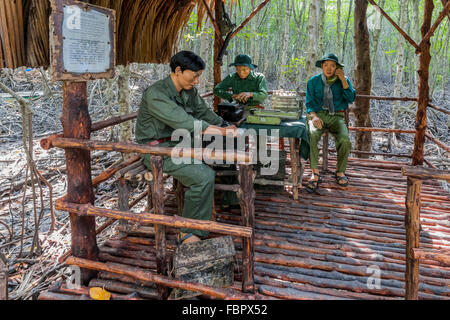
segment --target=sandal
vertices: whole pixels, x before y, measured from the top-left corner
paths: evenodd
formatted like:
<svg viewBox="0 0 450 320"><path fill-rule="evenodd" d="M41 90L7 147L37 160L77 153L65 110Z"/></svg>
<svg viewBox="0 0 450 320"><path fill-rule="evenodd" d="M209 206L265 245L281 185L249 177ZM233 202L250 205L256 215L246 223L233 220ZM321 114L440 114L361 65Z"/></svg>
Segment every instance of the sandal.
<svg viewBox="0 0 450 320"><path fill-rule="evenodd" d="M322 181L320 176L318 175L317 174L318 178L317 180L312 180L311 178L310 182L309 180L306 186L306 189L308 193L313 193L317 190L319 185Z"/></svg>
<svg viewBox="0 0 450 320"><path fill-rule="evenodd" d="M177 236L176 240L176 244L179 245L183 244L183 242L192 237L195 236L194 234L190 233L187 234L182 237L181 238L181 233L178 233Z"/></svg>
<svg viewBox="0 0 450 320"><path fill-rule="evenodd" d="M338 176L336 172L335 175L338 185L342 187L347 187L348 185L348 178L345 176Z"/></svg>

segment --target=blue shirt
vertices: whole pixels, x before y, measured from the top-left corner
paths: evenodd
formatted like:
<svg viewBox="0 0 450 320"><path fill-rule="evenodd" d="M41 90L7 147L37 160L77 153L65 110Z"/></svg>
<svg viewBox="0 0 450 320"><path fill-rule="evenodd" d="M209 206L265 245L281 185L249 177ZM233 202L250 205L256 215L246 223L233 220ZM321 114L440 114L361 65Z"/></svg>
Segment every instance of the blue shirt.
<svg viewBox="0 0 450 320"><path fill-rule="evenodd" d="M318 112L324 110L323 108L324 85L322 79L322 73L314 76L309 80L307 84L306 101L307 113L314 112ZM335 111L339 111L347 109L349 104L353 103L356 98L356 92L352 86L350 80L346 77L349 87L350 88L344 89L342 83L339 79L331 86L331 90L333 94L333 100L335 108Z"/></svg>

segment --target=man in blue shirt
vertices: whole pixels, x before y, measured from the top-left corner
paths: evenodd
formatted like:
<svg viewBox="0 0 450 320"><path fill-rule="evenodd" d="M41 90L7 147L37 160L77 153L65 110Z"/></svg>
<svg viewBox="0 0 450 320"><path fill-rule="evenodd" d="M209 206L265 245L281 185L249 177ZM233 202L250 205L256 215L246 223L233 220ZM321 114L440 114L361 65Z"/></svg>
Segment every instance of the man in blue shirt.
<svg viewBox="0 0 450 320"><path fill-rule="evenodd" d="M345 76L342 63L340 64L337 56L333 54L327 54L316 62L316 66L322 69L322 73L312 77L308 82L307 86L306 99L308 129L310 140L310 163L312 171L312 176L306 187L307 191L311 193L316 191L321 181L318 166L318 145L324 129L328 129L331 134L335 137L338 156L336 170L336 178L339 185L345 187L349 184L345 173L347 165L347 160L352 146L350 141L347 127L345 121L345 111L351 103L355 102L356 94L349 79Z"/></svg>

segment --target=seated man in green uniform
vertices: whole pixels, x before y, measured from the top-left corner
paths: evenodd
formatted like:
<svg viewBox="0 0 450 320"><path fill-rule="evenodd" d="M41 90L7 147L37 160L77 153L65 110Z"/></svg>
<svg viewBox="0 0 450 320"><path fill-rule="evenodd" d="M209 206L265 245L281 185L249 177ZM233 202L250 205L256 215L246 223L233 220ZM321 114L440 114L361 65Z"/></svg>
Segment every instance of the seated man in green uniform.
<svg viewBox="0 0 450 320"><path fill-rule="evenodd" d="M267 85L265 77L263 74L255 72L254 70L258 66L253 64L250 56L243 54L241 54L236 57L235 62L229 65L236 67L236 73L228 75L224 80L215 87L214 94L215 95L230 102L236 101L242 104L246 104L248 107L261 105L267 98L268 94ZM231 89L232 93L227 91Z"/></svg>
<svg viewBox="0 0 450 320"><path fill-rule="evenodd" d="M327 54L316 62L316 67L321 68L323 73L313 76L307 83L306 101L307 113L307 124L310 141L310 164L312 171L312 176L307 185L306 189L310 194L316 191L321 180L318 167L318 144L324 129L328 129L335 138L338 156L335 176L339 185L345 187L348 185L348 180L345 174L348 157L352 147L347 127L345 121L345 111L351 103L355 102L356 94L350 81L344 74L343 65L339 63L337 55L332 54Z"/></svg>
<svg viewBox="0 0 450 320"><path fill-rule="evenodd" d="M204 134L221 132L224 136L226 130L232 130L234 135L237 130L234 126L229 127L224 120L213 112L199 95L195 85L199 83L199 78L205 68L205 63L199 56L189 51L181 51L172 58L170 64L172 72L167 78L157 82L144 91L137 118L135 138L138 143L143 144L174 147L178 143L170 141L173 131L177 129L184 129L194 133L194 125L196 121L201 121L202 130ZM185 199L182 217L201 220L211 220L213 204L215 172L208 166L204 164L179 164L171 158L164 158L163 171L178 180L189 189L185 194ZM187 243L199 241L201 237L206 237L209 232L184 228L180 230L177 243ZM143 155L144 165L151 170L150 155Z"/></svg>

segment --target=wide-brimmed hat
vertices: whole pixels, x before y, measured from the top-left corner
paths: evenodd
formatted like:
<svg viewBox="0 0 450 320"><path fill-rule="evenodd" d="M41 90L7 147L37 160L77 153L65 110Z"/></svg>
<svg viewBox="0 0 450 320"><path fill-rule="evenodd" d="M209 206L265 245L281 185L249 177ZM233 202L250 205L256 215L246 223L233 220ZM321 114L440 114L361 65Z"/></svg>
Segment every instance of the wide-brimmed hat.
<svg viewBox="0 0 450 320"><path fill-rule="evenodd" d="M328 61L332 61L336 62L337 65L343 68L345 66L341 64L340 65L338 57L334 54L332 53L328 53L330 54L325 54L321 59L316 62L316 67L321 68L323 63L323 62Z"/></svg>
<svg viewBox="0 0 450 320"><path fill-rule="evenodd" d="M258 67L257 65L253 64L252 59L251 57L245 54L239 54L235 59L234 63L230 64L230 67L235 66L246 66L253 70L254 69Z"/></svg>

